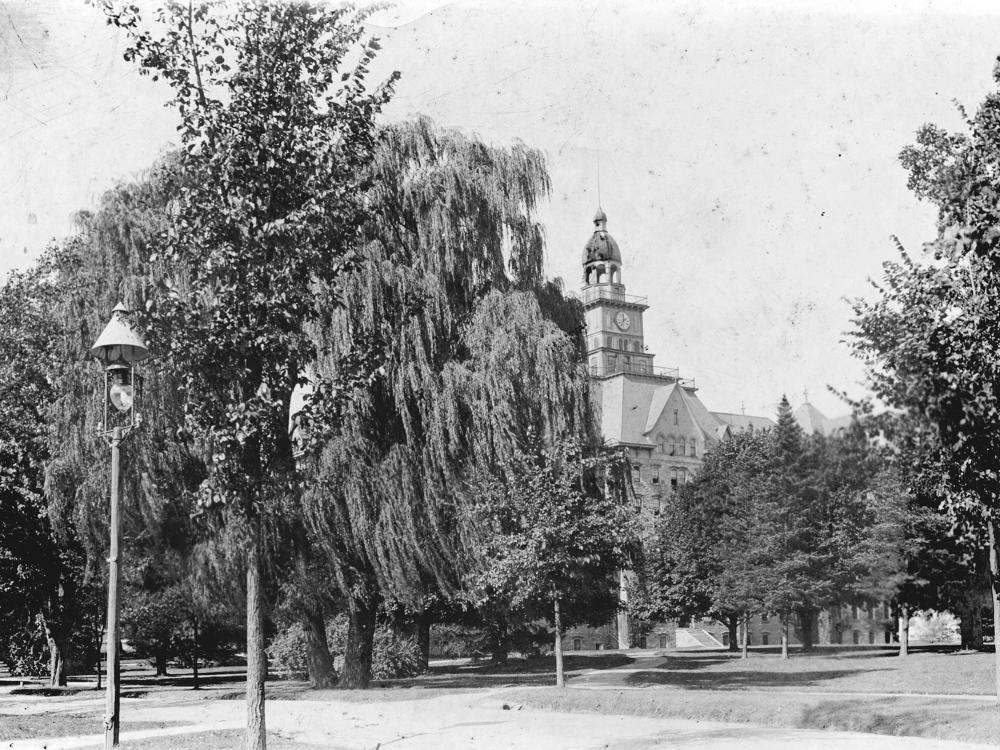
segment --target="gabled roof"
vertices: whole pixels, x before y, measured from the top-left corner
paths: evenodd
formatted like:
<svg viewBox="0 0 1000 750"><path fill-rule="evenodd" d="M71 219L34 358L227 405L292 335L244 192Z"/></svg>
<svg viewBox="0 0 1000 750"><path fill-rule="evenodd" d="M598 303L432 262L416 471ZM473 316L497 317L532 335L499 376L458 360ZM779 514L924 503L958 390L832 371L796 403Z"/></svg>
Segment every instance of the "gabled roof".
<svg viewBox="0 0 1000 750"><path fill-rule="evenodd" d="M663 411L678 385L672 382L671 384L658 388L653 392L652 397L647 415L645 427L643 433L648 435L655 427Z"/></svg>
<svg viewBox="0 0 1000 750"><path fill-rule="evenodd" d="M805 402L796 409L793 415L797 422L807 434L817 433L828 436L840 430L849 427L853 417L849 414L833 418L828 418L809 402Z"/></svg>
<svg viewBox="0 0 1000 750"><path fill-rule="evenodd" d="M713 416L720 421L736 429L746 429L752 427L757 430L762 430L776 427L776 423L771 419L767 417L741 414L718 412L712 412Z"/></svg>

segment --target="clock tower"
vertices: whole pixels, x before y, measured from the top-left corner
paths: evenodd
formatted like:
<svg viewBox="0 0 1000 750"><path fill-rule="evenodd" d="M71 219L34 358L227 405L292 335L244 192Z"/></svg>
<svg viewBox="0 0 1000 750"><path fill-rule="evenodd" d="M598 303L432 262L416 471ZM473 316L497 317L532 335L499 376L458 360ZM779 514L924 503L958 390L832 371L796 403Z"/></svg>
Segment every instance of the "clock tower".
<svg viewBox="0 0 1000 750"><path fill-rule="evenodd" d="M588 366L593 377L606 377L621 373L653 374L653 355L646 351L643 335L643 312L647 309L646 298L627 295L621 279L622 260L618 244L606 230L607 218L603 210L599 209L594 219L595 230L585 247L583 260L584 280L582 294L587 326Z"/></svg>

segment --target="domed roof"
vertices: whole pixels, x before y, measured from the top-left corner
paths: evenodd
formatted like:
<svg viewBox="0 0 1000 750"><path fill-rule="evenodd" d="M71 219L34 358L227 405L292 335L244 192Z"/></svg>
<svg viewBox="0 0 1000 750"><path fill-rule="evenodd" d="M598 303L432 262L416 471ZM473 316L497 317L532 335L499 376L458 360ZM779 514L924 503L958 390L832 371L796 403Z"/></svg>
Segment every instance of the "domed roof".
<svg viewBox="0 0 1000 750"><path fill-rule="evenodd" d="M585 246L583 260L584 264L602 261L612 261L621 264L621 254L618 244L606 229L607 216L600 207L594 219L595 229L591 237Z"/></svg>

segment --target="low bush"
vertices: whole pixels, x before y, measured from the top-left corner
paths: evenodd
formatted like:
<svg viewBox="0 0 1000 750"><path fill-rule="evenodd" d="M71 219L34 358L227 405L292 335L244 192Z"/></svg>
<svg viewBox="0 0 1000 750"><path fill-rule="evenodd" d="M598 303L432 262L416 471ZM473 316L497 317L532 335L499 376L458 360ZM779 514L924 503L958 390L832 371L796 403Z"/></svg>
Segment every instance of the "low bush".
<svg viewBox="0 0 1000 750"><path fill-rule="evenodd" d="M416 676L421 670L419 646L413 638L401 635L390 628L381 625L376 631L373 645L372 678L379 680ZM267 650L268 655L280 672L293 679L304 679L308 676L307 663L308 642L305 629L296 621L277 633ZM340 670L347 637L347 618L339 614L329 622L326 629L328 646L336 668Z"/></svg>

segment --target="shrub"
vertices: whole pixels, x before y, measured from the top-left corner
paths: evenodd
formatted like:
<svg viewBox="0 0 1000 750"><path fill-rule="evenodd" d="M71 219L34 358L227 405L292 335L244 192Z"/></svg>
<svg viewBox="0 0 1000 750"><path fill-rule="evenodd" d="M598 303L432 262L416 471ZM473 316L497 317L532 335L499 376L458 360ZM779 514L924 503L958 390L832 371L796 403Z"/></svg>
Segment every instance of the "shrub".
<svg viewBox="0 0 1000 750"><path fill-rule="evenodd" d="M373 645L372 678L380 680L414 676L420 673L421 669L419 646L413 638L401 635L390 628L382 626L376 631ZM277 633L267 650L268 655L278 669L292 679L304 679L308 677L307 658L307 636L301 624L296 621ZM346 644L347 618L341 614L329 621L326 628L328 644L335 666L339 670L342 664L342 656Z"/></svg>
<svg viewBox="0 0 1000 750"><path fill-rule="evenodd" d="M47 676L49 672L49 652L47 643L40 627L23 627L15 631L10 637L7 644L7 654L6 659L11 676Z"/></svg>
<svg viewBox="0 0 1000 750"><path fill-rule="evenodd" d="M415 676L421 672L420 650L416 640L408 636L403 636L390 628L382 627L375 632L372 665L372 678L380 680Z"/></svg>
<svg viewBox="0 0 1000 750"><path fill-rule="evenodd" d="M289 679L305 679L308 675L306 658L307 650L307 643L306 634L301 624L295 621L276 634L267 649L267 655L276 665L279 671L284 672Z"/></svg>

